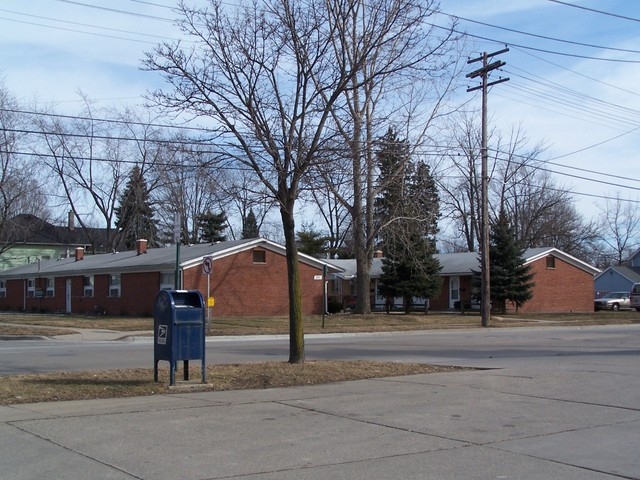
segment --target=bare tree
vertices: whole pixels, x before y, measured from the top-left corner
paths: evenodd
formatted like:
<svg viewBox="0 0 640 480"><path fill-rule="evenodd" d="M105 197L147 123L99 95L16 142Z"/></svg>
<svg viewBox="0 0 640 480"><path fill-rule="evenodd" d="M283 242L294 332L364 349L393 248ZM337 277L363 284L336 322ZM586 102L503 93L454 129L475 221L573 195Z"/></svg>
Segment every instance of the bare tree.
<svg viewBox="0 0 640 480"><path fill-rule="evenodd" d="M334 67L339 71L353 71L357 74L350 76L350 87L343 92L339 103L332 109L332 119L344 152L337 162L319 166L319 171L334 195L348 211L351 218L351 231L357 268L355 313L365 314L371 312L370 269L377 233L374 217L374 200L381 188L375 157L375 143L391 125L403 133L415 149L423 148L429 139L429 130L436 119L446 111L444 100L453 89L455 74L455 62L461 57L452 54L453 29L435 32L429 17L435 14L438 5L435 1L417 2L413 0L385 0L377 2L352 0L348 11L336 9L330 13L337 19L333 48L341 53ZM333 178L328 172L349 171L349 197L343 196L344 186L332 183Z"/></svg>
<svg viewBox="0 0 640 480"><path fill-rule="evenodd" d="M33 168L33 163L27 160L27 140L25 131L28 121L24 114L20 113L17 102L0 82L0 254L12 247L15 241L28 235L32 228L37 228L37 225L29 225L22 222L13 220L20 215L32 215L46 221L50 215L46 193L42 184L42 180L38 177L39 171Z"/></svg>
<svg viewBox="0 0 640 480"><path fill-rule="evenodd" d="M42 163L49 168L57 183L58 201L61 205L67 205L86 233L94 250L113 250L117 244L117 237L114 223L119 191L131 166L125 165L124 142L110 130L112 125L95 118L90 101L85 97L85 109L79 116L73 118L53 115L35 115L34 124L40 135L38 144L34 147ZM100 238L97 230L93 228L97 223L106 228L106 238Z"/></svg>
<svg viewBox="0 0 640 480"><path fill-rule="evenodd" d="M309 203L314 206L326 230L329 240L328 250L331 255L347 258L351 257L354 253L352 246L352 219L347 206L353 204L353 191L351 184L352 173L336 160L326 162L334 167L327 169L323 168L319 169L324 180L320 183L314 175L312 179L308 177L305 187L308 191L310 198ZM324 152L324 155L337 154L333 152Z"/></svg>
<svg viewBox="0 0 640 480"><path fill-rule="evenodd" d="M593 255L597 229L593 222L585 222L573 205L573 199L569 189L557 184L541 158L545 147L539 143L530 148L528 139L521 128L517 126L512 129L506 138L495 130L491 135L490 209L495 220L502 210L513 222L514 234L521 245L528 247L555 247L585 260ZM454 227L459 233L465 243L469 251L475 251L478 244L478 210L480 203L479 174L478 170L480 146L478 128L470 118L466 117L461 122L455 138L456 155L449 155L450 164L446 176L441 173L440 188L444 192L443 201L445 215L454 219Z"/></svg>
<svg viewBox="0 0 640 480"><path fill-rule="evenodd" d="M232 238L242 238L242 231L252 211L256 222L256 226L261 233L261 237L271 238L273 232L268 217L276 205L272 196L261 181L256 178L251 172L244 169L223 170L216 181L221 194L220 202L226 201L230 216L234 211L238 215L240 222L237 228L232 222L229 226Z"/></svg>
<svg viewBox="0 0 640 480"><path fill-rule="evenodd" d="M628 258L638 247L640 235L640 214L635 203L623 200L618 194L615 200L611 201L607 201L604 207L600 207L601 241L606 245L608 252L604 251L604 255L603 263L610 265L622 265Z"/></svg>
<svg viewBox="0 0 640 480"><path fill-rule="evenodd" d="M156 189L153 193L154 203L157 207L160 229L164 234L165 243L170 243L173 238L175 215L179 214L180 222L179 229L182 243L189 244L197 243L200 236L198 221L200 215L210 211L216 211L220 209L215 177L208 166L211 160L208 146L199 144L194 138L190 140L181 134L173 138L174 143L165 145L163 151L162 159L157 165L155 170L157 177Z"/></svg>
<svg viewBox="0 0 640 480"><path fill-rule="evenodd" d="M463 116L459 125L452 124L454 133L450 148L454 151L447 156L447 162L442 162L438 170L434 175L437 179L438 187L441 192L441 208L443 216L452 220L451 225L454 232L450 238L440 239L441 243L445 243L447 251L476 251L479 243L481 200L481 176L480 172L481 150L481 144L480 131L476 127L473 120L470 116Z"/></svg>
<svg viewBox="0 0 640 480"><path fill-rule="evenodd" d="M163 43L147 56L144 64L147 69L162 73L171 86L170 90L157 92L152 96L157 104L168 109L212 118L223 137L219 141L221 152L244 168L251 169L265 186L279 206L286 251L288 274L290 332L290 363L304 362L304 335L298 259L295 234L295 208L302 179L312 165L321 146L330 112L340 95L348 88L360 65L346 71L330 68L344 52L332 49L338 18L333 14L348 11L347 2L269 0L239 7L235 13L220 1L212 0L207 8L191 8L182 2L179 7L180 26L195 44L186 51L178 44Z"/></svg>

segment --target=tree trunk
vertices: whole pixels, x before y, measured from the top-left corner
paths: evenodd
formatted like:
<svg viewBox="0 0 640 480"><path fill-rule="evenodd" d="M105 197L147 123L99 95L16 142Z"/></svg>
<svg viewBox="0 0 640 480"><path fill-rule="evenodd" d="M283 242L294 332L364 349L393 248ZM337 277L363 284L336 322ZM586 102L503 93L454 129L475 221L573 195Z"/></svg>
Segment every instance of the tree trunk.
<svg viewBox="0 0 640 480"><path fill-rule="evenodd" d="M302 303L297 245L295 239L295 223L293 213L293 204L289 208L281 207L280 211L284 233L286 249L286 255L288 278L290 337L290 349L289 363L304 363L304 337Z"/></svg>

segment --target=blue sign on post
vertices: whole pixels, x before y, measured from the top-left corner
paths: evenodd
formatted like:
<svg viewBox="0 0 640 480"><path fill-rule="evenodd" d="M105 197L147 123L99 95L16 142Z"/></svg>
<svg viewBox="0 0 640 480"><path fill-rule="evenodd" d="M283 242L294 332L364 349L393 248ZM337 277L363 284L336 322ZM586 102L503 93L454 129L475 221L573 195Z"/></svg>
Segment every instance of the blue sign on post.
<svg viewBox="0 0 640 480"><path fill-rule="evenodd" d="M198 290L161 290L156 297L154 307L154 381L158 382L158 361L163 360L168 361L170 365L170 385L175 385L175 374L178 360L184 361L184 380L189 380L189 360L202 359L202 383L206 383L205 346L205 311L203 298Z"/></svg>

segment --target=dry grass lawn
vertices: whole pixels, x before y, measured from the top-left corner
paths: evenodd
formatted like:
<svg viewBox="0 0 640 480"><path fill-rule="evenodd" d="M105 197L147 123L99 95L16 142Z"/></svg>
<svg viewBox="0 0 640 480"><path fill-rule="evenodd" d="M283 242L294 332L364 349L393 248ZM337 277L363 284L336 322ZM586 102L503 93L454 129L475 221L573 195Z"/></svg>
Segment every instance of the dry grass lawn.
<svg viewBox="0 0 640 480"><path fill-rule="evenodd" d="M159 383L153 382L153 369L128 369L104 371L69 372L7 376L0 378L0 405L71 400L80 400L166 394L186 389L201 391L215 391L249 389L260 389L331 383L371 378L453 371L463 368L430 365L364 361L313 361L298 365L281 362L253 363L226 365L207 365L206 384L201 384L201 374L199 366L190 368L190 382L182 382L183 373L180 369L176 374L176 387L169 387L169 369L159 370Z"/></svg>
<svg viewBox="0 0 640 480"><path fill-rule="evenodd" d="M305 318L304 331L309 334L318 333L370 332L401 331L450 328L481 328L481 319L479 313L474 311L463 314L434 312L427 314L395 314L347 315L313 316ZM152 318L108 317L88 317L61 315L16 314L0 313L0 336L53 336L71 333L80 329L100 329L127 332L145 332L152 336L154 323ZM617 312L603 311L586 313L528 314L491 316L491 328L524 326L621 324L640 323L640 313L630 310ZM229 335L288 334L289 326L287 317L266 318L262 317L222 318L213 316L206 334L215 336Z"/></svg>

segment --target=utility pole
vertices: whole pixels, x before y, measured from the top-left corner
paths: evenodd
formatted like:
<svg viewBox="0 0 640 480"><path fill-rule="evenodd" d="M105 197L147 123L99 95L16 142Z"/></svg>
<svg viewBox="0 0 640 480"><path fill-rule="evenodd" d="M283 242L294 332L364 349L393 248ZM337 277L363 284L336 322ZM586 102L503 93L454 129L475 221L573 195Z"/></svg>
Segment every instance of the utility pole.
<svg viewBox="0 0 640 480"><path fill-rule="evenodd" d="M503 67L506 63L500 60L489 63L489 59L509 51L508 47L489 54L485 52L480 57L468 60L468 65L482 60L482 67L466 75L466 78L474 78L481 77L482 81L481 86L467 88L468 93L482 88L482 117L481 174L481 230L480 234L481 246L481 308L482 326L487 328L490 324L490 313L491 309L490 296L490 274L489 235L490 229L489 225L488 198L488 158L487 135L487 88L509 80L509 78L502 78L492 82L488 82L489 73L494 70Z"/></svg>

